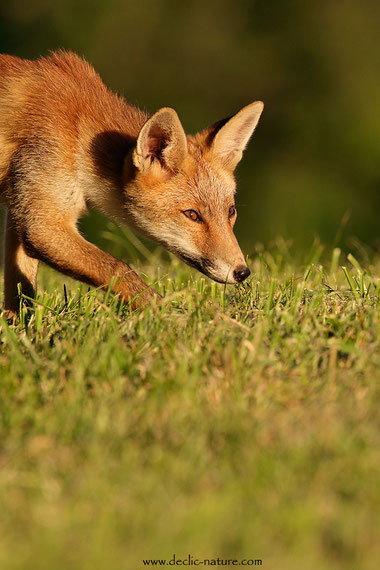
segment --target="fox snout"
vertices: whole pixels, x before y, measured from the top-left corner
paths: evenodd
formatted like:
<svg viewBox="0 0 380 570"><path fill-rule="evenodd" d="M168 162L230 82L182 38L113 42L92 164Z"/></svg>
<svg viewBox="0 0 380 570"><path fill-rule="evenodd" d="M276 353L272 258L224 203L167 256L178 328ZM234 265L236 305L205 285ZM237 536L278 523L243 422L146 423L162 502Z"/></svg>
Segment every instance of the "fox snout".
<svg viewBox="0 0 380 570"><path fill-rule="evenodd" d="M227 230L216 232L216 227L207 241L209 248L214 244L214 248L208 250L208 255L210 259L210 264L206 268L206 273L211 278L221 283L233 284L240 283L247 279L251 273L246 263L242 252L231 227L227 227ZM214 241L210 238L214 237Z"/></svg>
<svg viewBox="0 0 380 570"><path fill-rule="evenodd" d="M214 271L210 268L208 272L206 269L205 273L214 280L223 283L233 284L240 283L247 279L251 273L250 269L245 265L239 264L234 267L233 265L226 267L223 263L224 267L222 269L216 267Z"/></svg>
<svg viewBox="0 0 380 570"><path fill-rule="evenodd" d="M250 269L239 261L238 264L228 264L223 261L219 262L215 260L211 261L205 258L202 258L198 261L183 255L180 255L183 261L202 272L210 278L220 283L231 284L241 283L248 278L251 273Z"/></svg>

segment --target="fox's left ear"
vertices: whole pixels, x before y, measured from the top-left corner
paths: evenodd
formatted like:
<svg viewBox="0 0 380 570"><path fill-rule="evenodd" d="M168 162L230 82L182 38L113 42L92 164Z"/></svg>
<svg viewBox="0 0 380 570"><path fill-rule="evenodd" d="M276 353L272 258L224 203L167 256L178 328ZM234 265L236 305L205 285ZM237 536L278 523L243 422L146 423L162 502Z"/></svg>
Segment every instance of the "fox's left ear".
<svg viewBox="0 0 380 570"><path fill-rule="evenodd" d="M209 147L211 157L217 159L229 170L233 171L242 158L242 154L248 143L256 127L264 107L264 105L260 100L245 107L232 117L221 121L210 127L207 131L206 143Z"/></svg>

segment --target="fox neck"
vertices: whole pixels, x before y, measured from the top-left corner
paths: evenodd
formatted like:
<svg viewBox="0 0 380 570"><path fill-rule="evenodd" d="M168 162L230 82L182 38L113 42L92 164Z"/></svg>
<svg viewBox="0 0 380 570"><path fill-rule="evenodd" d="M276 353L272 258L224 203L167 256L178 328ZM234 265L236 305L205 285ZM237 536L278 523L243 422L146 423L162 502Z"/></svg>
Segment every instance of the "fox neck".
<svg viewBox="0 0 380 570"><path fill-rule="evenodd" d="M129 222L125 203L126 193L135 176L135 170L133 166L131 157L132 151L136 144L137 134L132 134L127 123L122 131L117 123L112 129L94 131L89 138L88 144L84 152L83 161L86 166L81 172L82 176L81 185L85 187L86 202L89 206L94 207L103 213L119 222ZM145 116L139 116L141 125L145 122ZM135 122L133 131L138 132L138 126Z"/></svg>

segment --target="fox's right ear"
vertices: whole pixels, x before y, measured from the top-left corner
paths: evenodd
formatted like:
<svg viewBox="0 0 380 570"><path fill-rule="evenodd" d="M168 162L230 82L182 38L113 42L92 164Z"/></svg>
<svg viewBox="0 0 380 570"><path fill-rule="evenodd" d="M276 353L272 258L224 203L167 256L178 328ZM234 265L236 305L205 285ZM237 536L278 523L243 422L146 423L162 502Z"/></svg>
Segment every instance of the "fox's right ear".
<svg viewBox="0 0 380 570"><path fill-rule="evenodd" d="M170 108L162 108L155 113L142 127L138 136L135 149L132 156L134 165L141 171L145 172L154 164L158 163L163 168L170 171L175 171L179 169L187 153L187 140L184 130L176 112Z"/></svg>

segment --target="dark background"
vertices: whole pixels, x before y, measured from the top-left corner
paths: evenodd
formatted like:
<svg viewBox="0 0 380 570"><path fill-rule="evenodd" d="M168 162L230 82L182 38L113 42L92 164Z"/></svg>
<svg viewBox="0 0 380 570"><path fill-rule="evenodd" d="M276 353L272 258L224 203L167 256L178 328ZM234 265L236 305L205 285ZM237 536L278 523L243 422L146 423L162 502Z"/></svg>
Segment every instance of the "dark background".
<svg viewBox="0 0 380 570"><path fill-rule="evenodd" d="M380 4L377 0L284 1L250 0L133 0L33 0L0 1L0 51L32 58L57 48L70 48L85 56L95 67L108 85L134 103L152 112L162 106L175 107L187 132L194 132L258 99L265 101L264 114L237 173L239 218L236 231L247 252L254 251L256 242L269 243L280 235L292 241L296 249L309 248L316 235L328 246L350 247L350 235L376 249L380 244L378 226L380 199ZM93 217L86 227L91 236L100 231L99 218Z"/></svg>

